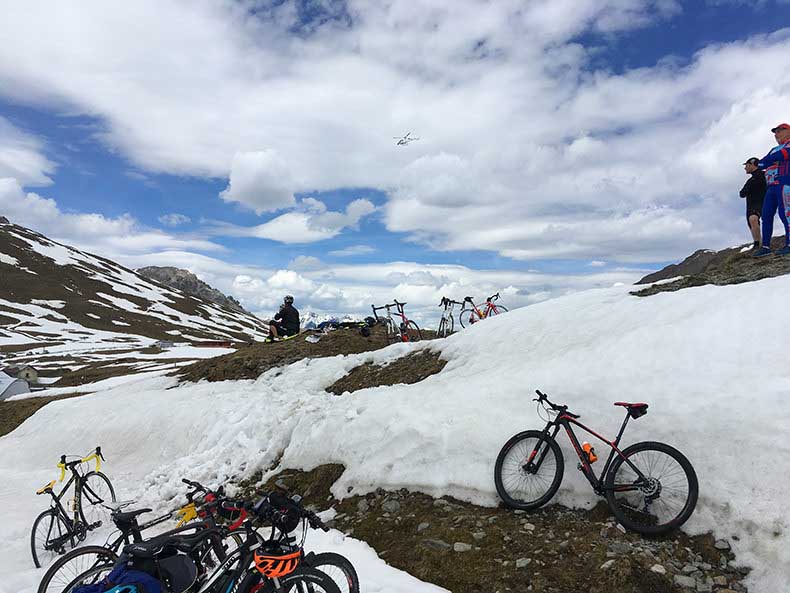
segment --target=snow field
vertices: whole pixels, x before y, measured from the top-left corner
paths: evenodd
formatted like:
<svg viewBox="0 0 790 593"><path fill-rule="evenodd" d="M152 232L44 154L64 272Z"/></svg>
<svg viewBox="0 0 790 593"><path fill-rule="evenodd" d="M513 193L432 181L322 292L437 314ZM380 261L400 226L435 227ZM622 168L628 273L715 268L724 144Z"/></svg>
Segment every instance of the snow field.
<svg viewBox="0 0 790 593"><path fill-rule="evenodd" d="M789 277L725 287L708 286L642 298L627 295L628 287L589 291L549 301L493 318L445 340L416 345L400 344L372 353L302 361L266 373L256 380L176 386L173 378L153 377L88 396L50 403L10 434L0 439L0 507L7 511L0 532L0 590L32 592L37 572L29 570L29 526L44 504L33 492L55 475L55 463L61 453L83 453L100 443L108 459L107 469L121 498L138 497L140 504L162 510L183 493L182 476L214 484L269 466L282 453L281 466L308 469L327 462L342 463L348 468L333 489L336 496L403 487L436 495L447 494L487 506L498 503L493 482L493 462L506 439L520 430L543 427L531 399L537 387L558 403L565 403L595 430L613 438L625 413L612 401L643 401L651 404L647 416L630 422L622 446L644 440L662 440L686 453L701 480L698 508L684 529L692 533L711 531L718 537L730 539L739 561L754 567L749 579L750 592L777 593L790 581L790 509L783 503L790 485L787 471L790 376L781 342L787 331L777 327L790 285ZM449 362L442 372L416 384L371 388L337 398L323 390L363 361L386 362L422 346L440 351ZM565 438L560 437L567 469L557 500L567 505L589 507L598 501L575 467L575 456ZM364 580L368 563L358 570Z"/></svg>

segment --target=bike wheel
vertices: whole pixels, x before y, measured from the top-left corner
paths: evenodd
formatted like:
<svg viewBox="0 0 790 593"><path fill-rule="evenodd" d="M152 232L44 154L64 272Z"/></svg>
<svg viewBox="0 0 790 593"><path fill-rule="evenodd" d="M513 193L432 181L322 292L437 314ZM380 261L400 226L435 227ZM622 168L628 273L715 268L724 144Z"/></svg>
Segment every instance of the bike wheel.
<svg viewBox="0 0 790 593"><path fill-rule="evenodd" d="M38 568L50 562L59 555L64 553L67 547L74 547L75 541L69 525L62 515L54 508L50 508L39 515L34 522L31 534L31 549L34 565Z"/></svg>
<svg viewBox="0 0 790 593"><path fill-rule="evenodd" d="M313 568L317 569L326 574L333 580L338 587L341 593L360 593L358 576L352 563L346 558L340 554L329 552L325 553L311 554L305 557L304 563Z"/></svg>
<svg viewBox="0 0 790 593"><path fill-rule="evenodd" d="M691 464L681 452L671 446L657 442L641 442L630 446L622 451L623 457L616 457L605 479L606 498L614 516L624 527L642 534L655 535L668 532L681 526L693 513L698 497L698 483L696 474ZM645 478L640 477L630 464L636 467Z"/></svg>
<svg viewBox="0 0 790 593"><path fill-rule="evenodd" d="M66 593L78 585L94 584L111 571L118 557L111 549L98 546L85 546L71 551L57 559L49 568L40 582L37 593Z"/></svg>
<svg viewBox="0 0 790 593"><path fill-rule="evenodd" d="M325 573L317 569L302 565L287 576L279 578L279 587L275 587L272 581L264 578L261 574L253 570L247 573L237 589L238 593L272 593L276 592L293 593L342 593L337 584Z"/></svg>
<svg viewBox="0 0 790 593"><path fill-rule="evenodd" d="M493 305L488 314L488 316L495 315L508 312L508 310L506 307L499 305Z"/></svg>
<svg viewBox="0 0 790 593"><path fill-rule="evenodd" d="M473 324L477 322L481 319L478 313L475 309L462 309L459 315L459 321L462 327L466 328Z"/></svg>
<svg viewBox="0 0 790 593"><path fill-rule="evenodd" d="M437 333L439 338L445 338L453 333L453 318L450 316L441 319Z"/></svg>
<svg viewBox="0 0 790 593"><path fill-rule="evenodd" d="M558 490L564 473L564 460L560 447L554 439L537 430L530 430L516 434L504 445L497 458L494 473L496 489L500 497L508 507L524 510L536 509L548 502ZM535 462L529 466L531 461Z"/></svg>
<svg viewBox="0 0 790 593"><path fill-rule="evenodd" d="M116 498L114 490L108 477L104 473L92 471L86 474L82 480L79 506L81 519L89 529L97 527L103 523L107 522L110 516L110 509L104 506L104 502L115 502Z"/></svg>
<svg viewBox="0 0 790 593"><path fill-rule="evenodd" d="M401 335L395 323L391 320L387 320L386 322L387 340L389 344L398 343L402 341Z"/></svg>
<svg viewBox="0 0 790 593"><path fill-rule="evenodd" d="M422 336L421 331L417 324L413 321L409 321L406 328L406 337L408 342L417 342L421 340Z"/></svg>

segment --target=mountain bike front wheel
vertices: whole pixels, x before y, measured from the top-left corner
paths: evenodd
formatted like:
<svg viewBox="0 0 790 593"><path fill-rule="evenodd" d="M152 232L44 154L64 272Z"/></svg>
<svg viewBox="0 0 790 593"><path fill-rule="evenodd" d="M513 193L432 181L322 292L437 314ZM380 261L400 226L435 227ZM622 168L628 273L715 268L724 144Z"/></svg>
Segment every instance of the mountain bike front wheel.
<svg viewBox="0 0 790 593"><path fill-rule="evenodd" d="M359 593L360 591L358 575L352 563L346 558L340 554L329 552L315 554L308 554L304 560L305 564L326 574L333 580L338 587L341 593Z"/></svg>
<svg viewBox="0 0 790 593"><path fill-rule="evenodd" d="M37 593L67 593L77 586L97 583L111 571L118 557L111 549L99 546L85 546L70 551L56 560L48 569L41 581L38 588Z"/></svg>
<svg viewBox="0 0 790 593"><path fill-rule="evenodd" d="M482 319L476 309L462 309L459 315L459 321L462 327L466 328Z"/></svg>
<svg viewBox="0 0 790 593"><path fill-rule="evenodd" d="M246 575L237 588L238 593L342 593L337 585L328 575L317 569L302 565L293 572L278 579L279 582L277 588L272 580L265 579L262 575L253 569Z"/></svg>
<svg viewBox="0 0 790 593"><path fill-rule="evenodd" d="M692 465L680 451L666 444L657 442L641 442L630 446L622 451L623 457L616 457L605 479L605 489L607 501L616 519L626 528L645 535L656 535L666 533L679 527L688 520L695 508L698 496L698 480Z"/></svg>
<svg viewBox="0 0 790 593"><path fill-rule="evenodd" d="M445 338L453 333L454 326L454 322L452 316L442 317L439 326L437 334L439 338Z"/></svg>
<svg viewBox="0 0 790 593"><path fill-rule="evenodd" d="M70 526L61 514L54 508L50 508L39 515L34 522L31 534L31 549L34 565L38 568L50 562L59 555L64 553L67 548L74 548L75 540Z"/></svg>
<svg viewBox="0 0 790 593"><path fill-rule="evenodd" d="M101 472L91 471L85 475L82 479L80 498L80 513L82 520L89 528L100 522L104 523L110 518L110 510L103 504L109 502L116 502L116 496L112 485L108 477Z"/></svg>
<svg viewBox="0 0 790 593"><path fill-rule="evenodd" d="M499 453L495 465L494 475L497 492L504 503L509 507L522 510L531 510L541 507L551 499L560 487L564 471L564 459L560 448L556 440L538 430L529 430L517 434L510 438Z"/></svg>

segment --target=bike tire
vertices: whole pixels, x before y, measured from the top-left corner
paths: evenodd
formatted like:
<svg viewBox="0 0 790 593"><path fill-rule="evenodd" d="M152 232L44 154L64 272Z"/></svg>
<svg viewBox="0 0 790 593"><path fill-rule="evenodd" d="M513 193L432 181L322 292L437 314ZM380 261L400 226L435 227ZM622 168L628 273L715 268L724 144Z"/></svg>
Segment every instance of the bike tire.
<svg viewBox="0 0 790 593"><path fill-rule="evenodd" d="M337 585L328 575L317 569L302 565L293 572L279 579L279 588L275 588L271 580L265 579L254 569L248 572L237 589L237 593L342 593Z"/></svg>
<svg viewBox="0 0 790 593"><path fill-rule="evenodd" d="M480 316L475 309L462 309L459 315L459 321L462 327L462 328L466 328L477 322L481 320Z"/></svg>
<svg viewBox="0 0 790 593"><path fill-rule="evenodd" d="M319 570L330 576L338 587L341 593L359 593L360 591L358 575L352 563L346 558L339 554L331 552L323 552L325 553L310 554L305 557L304 562L306 565Z"/></svg>
<svg viewBox="0 0 790 593"><path fill-rule="evenodd" d="M499 305L493 305L488 314L488 316L495 315L508 312L508 310L506 307Z"/></svg>
<svg viewBox="0 0 790 593"><path fill-rule="evenodd" d="M498 494L506 506L521 510L533 510L545 505L556 493L560 486L564 472L564 459L560 448L556 440L537 430L528 430L515 435L506 442L496 459L494 474L495 483ZM544 445L550 448L536 472L529 474L523 467L533 450L537 448L536 460L542 453ZM528 488L525 496L519 496L519 484L526 488L528 476L534 477L535 490ZM537 474L545 467L543 477Z"/></svg>
<svg viewBox="0 0 790 593"><path fill-rule="evenodd" d="M91 471L86 474L82 479L82 484L80 492L80 502L79 506L81 519L88 528L99 520L103 524L107 521L110 515L110 510L102 504L106 502L116 502L116 496L112 485L108 477L101 472Z"/></svg>
<svg viewBox="0 0 790 593"><path fill-rule="evenodd" d="M118 556L113 550L100 546L84 546L70 551L56 560L48 569L38 586L37 593L65 593L72 589L78 584L90 584L89 577L101 575L106 568L108 573L117 560Z"/></svg>
<svg viewBox="0 0 790 593"><path fill-rule="evenodd" d="M646 441L631 445L622 451L623 457L617 455L607 474L604 485L608 504L617 521L627 529L646 535L660 535L676 529L688 520L695 508L699 491L697 476L690 462L680 451L664 443ZM618 485L633 484L637 475L624 459L628 459L647 477L656 480L658 484L658 494L653 482L642 489L625 492L616 489ZM661 501L655 508L654 514L650 514L655 501ZM666 495L662 502L661 493ZM666 515L661 511L669 511ZM671 464L670 459L677 464Z"/></svg>
<svg viewBox="0 0 790 593"><path fill-rule="evenodd" d="M389 344L398 343L402 341L401 335L395 323L391 320L386 320L387 341Z"/></svg>
<svg viewBox="0 0 790 593"><path fill-rule="evenodd" d="M437 334L439 338L445 338L453 333L453 318L450 316L446 318L444 317L441 319Z"/></svg>
<svg viewBox="0 0 790 593"><path fill-rule="evenodd" d="M48 550L44 547L55 538L59 539L68 535L69 537L63 540L64 546L69 545L72 549L76 543L70 526L56 509L51 508L44 511L35 519L31 533L31 551L35 568L41 568L42 564L47 563L62 552Z"/></svg>
<svg viewBox="0 0 790 593"><path fill-rule="evenodd" d="M407 342L417 342L422 340L422 336L421 331L419 327L415 322L410 320L407 325L406 330Z"/></svg>

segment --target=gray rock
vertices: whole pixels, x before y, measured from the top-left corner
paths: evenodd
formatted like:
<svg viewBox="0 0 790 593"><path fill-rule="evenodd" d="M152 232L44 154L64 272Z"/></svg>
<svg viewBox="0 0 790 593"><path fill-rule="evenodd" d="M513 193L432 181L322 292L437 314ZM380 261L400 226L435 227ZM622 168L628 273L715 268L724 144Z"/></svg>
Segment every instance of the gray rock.
<svg viewBox="0 0 790 593"><path fill-rule="evenodd" d="M697 583L695 579L691 577L683 575L674 575L673 581L676 585L690 589L696 589L696 585Z"/></svg>
<svg viewBox="0 0 790 593"><path fill-rule="evenodd" d="M400 503L394 499L387 499L382 503L381 507L385 512L392 513L397 513L400 511L401 507Z"/></svg>
<svg viewBox="0 0 790 593"><path fill-rule="evenodd" d="M455 542L453 545L453 550L456 552L464 552L471 551L472 549L472 545L467 543L461 542Z"/></svg>
<svg viewBox="0 0 790 593"><path fill-rule="evenodd" d="M721 539L715 541L714 546L716 549L725 551L730 550L730 544L725 540L721 540Z"/></svg>
<svg viewBox="0 0 790 593"><path fill-rule="evenodd" d="M608 544L608 550L614 553L619 555L628 554L632 550L632 546L626 542L614 541Z"/></svg>
<svg viewBox="0 0 790 593"><path fill-rule="evenodd" d="M367 500L363 498L357 503L357 508L358 512L363 513L367 512L369 510L370 506Z"/></svg>
<svg viewBox="0 0 790 593"><path fill-rule="evenodd" d="M422 545L427 548L436 550L441 551L448 551L454 548L450 544L441 540L435 539L426 539L422 541Z"/></svg>
<svg viewBox="0 0 790 593"><path fill-rule="evenodd" d="M478 531L480 532L476 532L472 533L473 538L478 541L479 541L486 537L486 533L482 531Z"/></svg>
<svg viewBox="0 0 790 593"><path fill-rule="evenodd" d="M699 568L704 571L708 571L712 569L712 565L708 563L704 562L698 564Z"/></svg>
<svg viewBox="0 0 790 593"><path fill-rule="evenodd" d="M655 573L658 574L662 575L666 574L666 570L663 566L659 564L656 564L652 566L650 570Z"/></svg>
<svg viewBox="0 0 790 593"><path fill-rule="evenodd" d="M692 573L696 571L697 570L696 566L695 566L691 564L688 564L682 567L681 571L682 573L687 575Z"/></svg>
<svg viewBox="0 0 790 593"><path fill-rule="evenodd" d="M603 563L600 567L601 570L607 570L613 566L615 562L615 559L610 559Z"/></svg>
<svg viewBox="0 0 790 593"><path fill-rule="evenodd" d="M426 522L421 522L417 527L417 531L420 532L426 529L430 526L430 524Z"/></svg>
<svg viewBox="0 0 790 593"><path fill-rule="evenodd" d="M714 577L713 578L713 584L721 587L729 585L728 584L728 580L726 577L722 576L716 576Z"/></svg>
<svg viewBox="0 0 790 593"><path fill-rule="evenodd" d="M536 529L535 525L527 522L526 522L522 525L523 529L530 531L534 531Z"/></svg>
<svg viewBox="0 0 790 593"><path fill-rule="evenodd" d="M524 568L530 564L532 560L530 559L532 558L521 558L516 560L515 565L518 569Z"/></svg>
<svg viewBox="0 0 790 593"><path fill-rule="evenodd" d="M561 542L560 543L558 547L562 550L564 550L568 548L569 544L570 543L566 540Z"/></svg>
<svg viewBox="0 0 790 593"><path fill-rule="evenodd" d="M713 589L711 583L705 582L697 582L697 584L696 589L698 593L712 593Z"/></svg>

